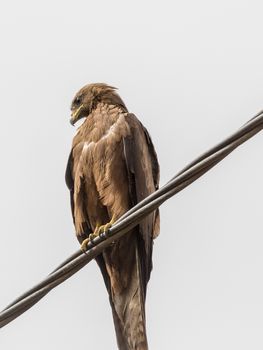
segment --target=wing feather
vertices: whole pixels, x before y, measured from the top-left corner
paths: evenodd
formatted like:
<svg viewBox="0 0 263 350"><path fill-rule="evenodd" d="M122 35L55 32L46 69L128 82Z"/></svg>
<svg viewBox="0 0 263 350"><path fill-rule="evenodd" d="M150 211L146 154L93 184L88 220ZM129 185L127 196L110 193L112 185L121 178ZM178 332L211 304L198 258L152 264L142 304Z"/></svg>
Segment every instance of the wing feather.
<svg viewBox="0 0 263 350"><path fill-rule="evenodd" d="M74 160L74 156L73 147L72 149L69 156L65 174L65 178L66 184L69 189L70 193L70 200L72 216L74 225L76 224L75 211L74 187L73 169L74 163L77 160ZM81 223L83 228L83 232L79 233L77 237L80 243L86 238L87 238L92 231L92 229L88 219L88 215L85 215L85 221ZM86 186L85 185L82 181L79 187L81 187L79 192L82 196L84 195L85 197L85 191L82 189ZM82 205L82 207L85 203L85 198L83 198Z"/></svg>
<svg viewBox="0 0 263 350"><path fill-rule="evenodd" d="M124 156L126 164L131 202L133 206L142 200L157 189L159 185L159 166L157 156L149 134L146 129L132 113L125 116L131 130L130 135L123 138ZM138 225L140 234L139 239L139 254L143 261L141 263L142 273L142 277L145 287L150 277L150 273L152 268L152 253L153 239L158 235L159 225L159 215L157 210L156 212L150 214Z"/></svg>

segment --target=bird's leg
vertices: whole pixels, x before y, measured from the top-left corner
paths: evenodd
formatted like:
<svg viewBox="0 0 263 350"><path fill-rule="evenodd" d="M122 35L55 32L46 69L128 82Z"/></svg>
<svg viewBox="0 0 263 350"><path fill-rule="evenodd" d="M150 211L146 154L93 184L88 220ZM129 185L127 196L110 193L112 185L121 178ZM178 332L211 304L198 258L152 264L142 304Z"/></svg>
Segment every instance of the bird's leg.
<svg viewBox="0 0 263 350"><path fill-rule="evenodd" d="M93 239L99 235L100 231L99 231L101 226L100 226L98 222L97 223L95 229L93 233L89 234L88 238L87 238L82 242L81 247L80 249L85 253L88 247L88 243L93 240Z"/></svg>
<svg viewBox="0 0 263 350"><path fill-rule="evenodd" d="M103 228L103 233L107 233L107 231L111 228L115 221L115 217L113 214L113 216L109 223L105 224ZM113 245L115 242L114 241L110 244Z"/></svg>
<svg viewBox="0 0 263 350"><path fill-rule="evenodd" d="M112 219L109 221L111 222L109 222L104 225L103 225L100 227L101 231L99 232L106 232L110 229L108 228L111 228L115 221L115 216L113 215Z"/></svg>
<svg viewBox="0 0 263 350"><path fill-rule="evenodd" d="M88 244L88 243L101 234L107 232L112 226L115 220L114 214L111 220L111 221L103 225L99 225L99 224L97 221L96 227L93 233L89 234L88 238L87 238L82 242L81 246L81 250L85 253L86 250L87 252Z"/></svg>

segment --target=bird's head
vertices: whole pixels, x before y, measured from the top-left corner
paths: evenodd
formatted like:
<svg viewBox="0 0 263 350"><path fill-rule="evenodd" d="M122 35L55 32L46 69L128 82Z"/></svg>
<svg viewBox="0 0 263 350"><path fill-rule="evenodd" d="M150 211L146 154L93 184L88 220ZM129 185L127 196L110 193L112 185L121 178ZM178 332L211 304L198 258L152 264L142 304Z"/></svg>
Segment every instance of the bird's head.
<svg viewBox="0 0 263 350"><path fill-rule="evenodd" d="M117 93L115 92L116 88L103 83L95 83L86 85L79 90L75 96L72 102L71 107L71 115L70 122L73 126L78 120L88 116L97 105L100 102L111 104L120 105L125 111L126 108L123 102Z"/></svg>

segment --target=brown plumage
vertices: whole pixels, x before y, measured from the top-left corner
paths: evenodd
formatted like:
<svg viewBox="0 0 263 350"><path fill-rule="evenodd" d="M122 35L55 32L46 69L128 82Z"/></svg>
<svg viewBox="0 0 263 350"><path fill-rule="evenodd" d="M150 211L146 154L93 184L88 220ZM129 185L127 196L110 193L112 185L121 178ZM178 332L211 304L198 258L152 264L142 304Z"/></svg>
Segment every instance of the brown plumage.
<svg viewBox="0 0 263 350"><path fill-rule="evenodd" d="M150 137L147 131L135 116L129 113L123 102L113 87L103 84L91 84L83 87L76 95L72 103L72 124L82 118L86 118L74 138L66 172L66 181L70 190L72 211L77 236L81 244L97 226L108 223L112 218L116 220L129 209L158 188L159 178L159 167L156 154ZM119 350L148 350L145 323L145 305L146 289L152 267L152 253L153 239L159 234L159 215L157 210L145 219L135 228L118 241L108 248L96 259L103 275L110 299Z"/></svg>

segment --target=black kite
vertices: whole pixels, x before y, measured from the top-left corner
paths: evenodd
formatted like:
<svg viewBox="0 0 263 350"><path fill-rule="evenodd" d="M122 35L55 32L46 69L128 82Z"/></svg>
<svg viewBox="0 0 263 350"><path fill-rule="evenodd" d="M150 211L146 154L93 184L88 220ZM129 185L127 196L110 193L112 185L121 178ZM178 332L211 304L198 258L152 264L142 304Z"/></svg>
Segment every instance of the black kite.
<svg viewBox="0 0 263 350"><path fill-rule="evenodd" d="M125 105L113 87L103 84L91 84L83 87L76 95L71 106L72 114L71 123L74 124L77 120L86 117L74 138L66 172L66 181L70 191L72 212L77 236L84 251L91 234L96 235L106 223L113 222L123 215L126 211L158 188L159 178L159 167L155 150L148 132L135 116L129 113ZM113 315L119 350L148 350L145 325L145 301L147 284L149 280L152 267L152 255L153 239L159 234L159 215L157 210L146 218L134 229L107 249L96 259L103 275L108 292Z"/></svg>

